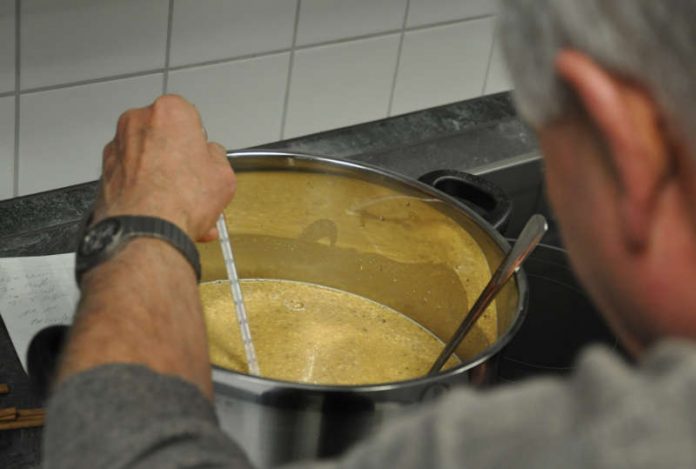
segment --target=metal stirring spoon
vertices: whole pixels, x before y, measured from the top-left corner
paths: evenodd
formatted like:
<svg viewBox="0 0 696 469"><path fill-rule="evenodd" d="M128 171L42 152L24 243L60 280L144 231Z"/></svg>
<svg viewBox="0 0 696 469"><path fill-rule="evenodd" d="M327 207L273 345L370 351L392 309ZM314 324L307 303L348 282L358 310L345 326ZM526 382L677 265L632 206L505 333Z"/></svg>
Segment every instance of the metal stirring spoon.
<svg viewBox="0 0 696 469"><path fill-rule="evenodd" d="M240 329L243 344L247 360L249 373L256 376L260 375L260 371L256 357L242 294L238 275L236 269L229 236L223 212L218 219L216 226L218 230L220 244L222 249L225 266L227 271L230 288Z"/></svg>
<svg viewBox="0 0 696 469"><path fill-rule="evenodd" d="M547 230L547 221L541 214L535 214L528 221L514 245L507 254L487 285L483 290L474 304L444 348L429 371L427 376L436 375L447 361L466 335L471 329L478 319L512 275L516 272L527 257L535 248Z"/></svg>

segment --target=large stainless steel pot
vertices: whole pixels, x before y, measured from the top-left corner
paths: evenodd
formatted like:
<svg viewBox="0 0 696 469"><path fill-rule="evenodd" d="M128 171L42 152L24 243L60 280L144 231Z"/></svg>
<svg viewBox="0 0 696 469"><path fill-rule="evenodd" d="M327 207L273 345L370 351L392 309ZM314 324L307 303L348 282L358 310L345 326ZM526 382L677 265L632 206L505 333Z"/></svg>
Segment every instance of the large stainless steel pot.
<svg viewBox="0 0 696 469"><path fill-rule="evenodd" d="M467 282L481 282L466 272L471 263L462 255L477 249L488 273L498 265L509 244L472 210L429 186L387 171L348 161L288 153L254 151L228 153L238 177L237 197L226 210L240 278L274 278L304 281L342 289L390 306L420 323L446 341L477 293ZM497 340L482 350L457 349L464 364L435 377L368 386L324 386L277 381L215 368L213 372L217 408L223 428L239 442L258 466L267 467L297 459L334 456L412 406L436 397L455 385L469 382L506 343L521 325L527 301L527 283L521 270L500 293L494 306L497 317ZM226 278L219 246L214 243L200 246L205 281Z"/></svg>

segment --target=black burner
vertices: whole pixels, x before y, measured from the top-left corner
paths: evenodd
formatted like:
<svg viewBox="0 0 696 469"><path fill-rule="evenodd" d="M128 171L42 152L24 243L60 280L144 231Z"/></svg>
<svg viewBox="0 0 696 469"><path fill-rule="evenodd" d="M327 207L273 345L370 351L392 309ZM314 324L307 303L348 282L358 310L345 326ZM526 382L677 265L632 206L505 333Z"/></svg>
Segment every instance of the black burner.
<svg viewBox="0 0 696 469"><path fill-rule="evenodd" d="M498 382L513 381L537 375L564 374L571 370L579 352L589 344L600 343L616 349L626 356L612 333L573 273L566 253L563 248L554 218L546 199L543 184L541 160L527 160L522 163L487 172L481 175L501 187L513 201L509 227L503 234L511 238L516 237L527 219L534 213L542 213L549 221L549 231L541 244L525 263L524 268L528 278L530 293L527 317L517 334L498 356Z"/></svg>

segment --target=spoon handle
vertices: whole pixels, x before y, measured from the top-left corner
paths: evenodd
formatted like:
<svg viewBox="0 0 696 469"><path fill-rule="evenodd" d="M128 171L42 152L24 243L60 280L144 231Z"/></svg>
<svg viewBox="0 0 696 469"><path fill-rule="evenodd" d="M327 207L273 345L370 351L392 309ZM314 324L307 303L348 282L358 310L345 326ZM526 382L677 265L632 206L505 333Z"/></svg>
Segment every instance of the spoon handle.
<svg viewBox="0 0 696 469"><path fill-rule="evenodd" d="M547 230L547 221L541 214L535 214L528 221L517 240L477 299L471 309L444 348L429 371L428 376L437 374L485 310L509 279L519 268L522 263L538 244Z"/></svg>

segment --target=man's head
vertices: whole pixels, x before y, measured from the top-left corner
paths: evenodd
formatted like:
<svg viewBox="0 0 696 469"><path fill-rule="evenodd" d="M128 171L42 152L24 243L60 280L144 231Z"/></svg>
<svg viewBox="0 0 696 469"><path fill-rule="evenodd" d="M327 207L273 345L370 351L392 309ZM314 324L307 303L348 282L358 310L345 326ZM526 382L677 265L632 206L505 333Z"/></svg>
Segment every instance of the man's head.
<svg viewBox="0 0 696 469"><path fill-rule="evenodd" d="M660 336L696 337L696 105L696 2L691 0L502 0L501 37L520 113L536 128L545 158L548 191L577 272L628 347L636 352Z"/></svg>

